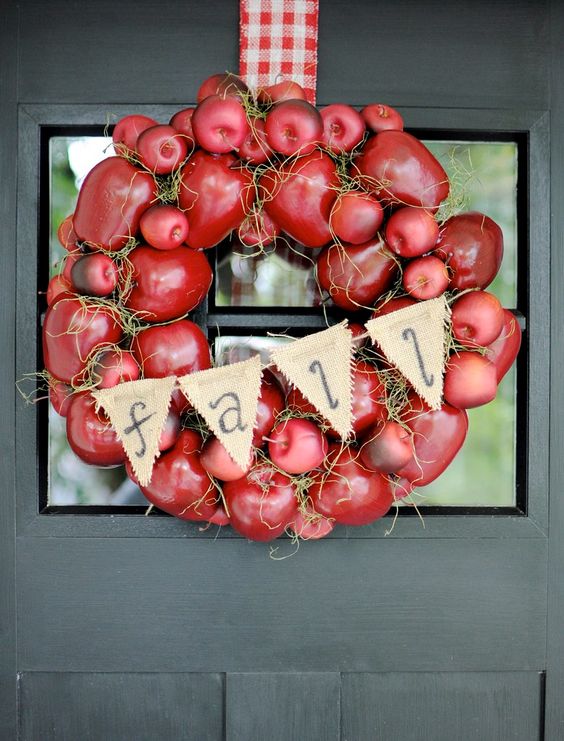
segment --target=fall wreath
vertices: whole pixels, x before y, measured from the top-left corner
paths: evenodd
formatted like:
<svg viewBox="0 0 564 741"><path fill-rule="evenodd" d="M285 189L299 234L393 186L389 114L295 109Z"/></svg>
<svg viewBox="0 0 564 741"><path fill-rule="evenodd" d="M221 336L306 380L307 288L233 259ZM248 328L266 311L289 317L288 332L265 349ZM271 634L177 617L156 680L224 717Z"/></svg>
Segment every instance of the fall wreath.
<svg viewBox="0 0 564 741"><path fill-rule="evenodd" d="M487 289L499 269L504 249L501 228L481 213L445 213L450 184L443 167L419 139L404 131L400 113L385 104L370 104L360 111L340 103L319 110L306 101L303 89L291 80L251 92L239 77L228 74L209 77L199 89L197 106L178 111L166 125L141 115L126 116L113 127L114 154L94 167L83 182L75 212L61 223L57 236L67 252L60 274L50 280L43 331L43 354L51 404L66 420L69 445L84 462L97 466L124 465L151 504L181 519L228 525L252 540L271 540L286 532L305 539L324 537L336 524L365 525L384 515L394 503L440 476L463 445L468 425L466 409L488 403L519 351L521 332L514 318ZM213 366L207 336L189 316L206 297L214 276L206 252L234 234L238 243L259 252L274 244L297 244L316 251L316 280L324 297L351 318L303 347L309 386L290 376L280 355L258 368L258 382L248 391L254 416L249 426L239 399L240 377L231 375L239 390L221 392L220 375L211 384L217 395L215 426L202 412L195 386ZM149 473L140 477L135 456L144 457L152 415L147 408L155 379L169 379L163 413L153 426L154 450L149 451ZM134 386L138 394L121 428L110 422L108 390ZM429 368L426 353L435 340L426 337L424 306L439 305L439 367ZM411 374L386 334L400 329ZM329 375L338 367L341 347L348 379L341 385ZM227 437L243 431L244 454L234 455ZM344 422L333 415L340 396ZM135 448L124 445L129 434Z"/></svg>

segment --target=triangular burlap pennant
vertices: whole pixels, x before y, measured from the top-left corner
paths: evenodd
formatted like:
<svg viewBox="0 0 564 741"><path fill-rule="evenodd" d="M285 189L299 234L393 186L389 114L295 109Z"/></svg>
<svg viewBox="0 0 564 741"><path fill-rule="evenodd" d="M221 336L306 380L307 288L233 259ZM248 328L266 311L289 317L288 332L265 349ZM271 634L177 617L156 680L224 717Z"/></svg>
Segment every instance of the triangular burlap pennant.
<svg viewBox="0 0 564 741"><path fill-rule="evenodd" d="M113 387L92 392L98 407L102 407L121 441L139 483L145 487L150 481L155 460L159 452L159 439L168 415L172 391L176 382L176 377L145 379L119 384Z"/></svg>
<svg viewBox="0 0 564 741"><path fill-rule="evenodd" d="M353 349L352 334L346 327L345 321L326 330L296 340L271 351L271 359L288 380L300 390L307 399L344 439L352 431L352 355Z"/></svg>
<svg viewBox="0 0 564 741"><path fill-rule="evenodd" d="M252 445L253 429L255 424L261 383L262 368L260 356L256 355L245 361L192 373L178 378L178 382L194 407L204 418L210 428L220 441L234 461L244 469L248 464Z"/></svg>
<svg viewBox="0 0 564 741"><path fill-rule="evenodd" d="M421 302L416 304L367 321L365 325L373 342L379 345L389 361L410 381L416 391L429 405L433 409L439 409L442 403L443 377L445 362L445 330L450 314L450 309L444 296Z"/></svg>

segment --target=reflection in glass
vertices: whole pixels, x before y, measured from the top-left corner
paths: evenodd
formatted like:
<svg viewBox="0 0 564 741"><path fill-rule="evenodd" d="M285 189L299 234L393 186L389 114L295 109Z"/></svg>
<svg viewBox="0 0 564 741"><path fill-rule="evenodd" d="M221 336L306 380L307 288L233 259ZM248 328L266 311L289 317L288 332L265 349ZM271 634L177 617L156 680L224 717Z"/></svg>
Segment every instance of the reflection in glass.
<svg viewBox="0 0 564 741"><path fill-rule="evenodd" d="M420 491L414 500L422 505L512 506L515 494L515 373L513 369L505 377L494 403L469 412L470 424L468 437L462 452L438 480ZM504 232L505 254L501 271L491 287L505 306L515 306L517 258L517 212L516 208L517 146L510 142L427 142L427 145L442 162L450 177L454 195L446 207L482 211L499 223ZM318 251L283 242L276 250L268 248L265 254L252 256L252 251L239 247L233 255L228 244L219 248L216 281L216 302L218 307L239 306L307 307L318 306L320 301L311 269ZM146 504L139 491L126 477L123 467L105 470L84 465L71 451L66 440L65 421L51 410L49 428L49 502L56 505L91 504ZM65 254L56 237L57 226L74 210L79 186L93 164L112 154L111 139L94 137L55 137L50 140L50 261L52 274L59 269L55 265ZM221 364L249 357L249 353L260 352L264 363L268 362L267 348L280 341L276 338L217 337L215 344L217 362Z"/></svg>

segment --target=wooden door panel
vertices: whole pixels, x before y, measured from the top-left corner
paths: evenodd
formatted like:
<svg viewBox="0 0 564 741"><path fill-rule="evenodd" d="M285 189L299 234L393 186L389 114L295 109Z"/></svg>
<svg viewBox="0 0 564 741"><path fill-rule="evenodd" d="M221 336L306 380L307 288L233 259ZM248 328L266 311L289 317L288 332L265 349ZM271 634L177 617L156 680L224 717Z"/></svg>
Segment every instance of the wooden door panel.
<svg viewBox="0 0 564 741"><path fill-rule="evenodd" d="M541 670L545 661L546 545L545 539L513 540L338 540L304 543L297 554L278 563L269 558L266 545L233 540L36 538L19 538L19 638L21 670L51 671L306 671Z"/></svg>
<svg viewBox="0 0 564 741"><path fill-rule="evenodd" d="M19 692L21 741L153 741L168 739L176 741L223 741L223 728L224 676L220 674L177 673L173 674L91 673L36 673L22 673L18 679Z"/></svg>
<svg viewBox="0 0 564 741"><path fill-rule="evenodd" d="M346 674L342 676L342 741L510 741L533 741L540 739L542 687L542 676L535 672L493 673L446 673Z"/></svg>

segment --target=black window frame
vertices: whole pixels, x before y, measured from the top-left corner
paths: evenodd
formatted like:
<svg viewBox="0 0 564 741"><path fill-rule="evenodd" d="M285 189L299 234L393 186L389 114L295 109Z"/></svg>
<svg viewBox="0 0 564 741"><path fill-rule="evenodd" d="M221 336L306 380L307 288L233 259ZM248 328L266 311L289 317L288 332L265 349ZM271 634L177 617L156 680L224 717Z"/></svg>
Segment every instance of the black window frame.
<svg viewBox="0 0 564 741"><path fill-rule="evenodd" d="M524 331L523 347L518 360L517 410L516 507L422 507L426 527L409 517L416 514L412 508L401 508L401 537L441 537L441 533L472 535L484 526L484 534L528 530L545 532L547 515L546 486L548 465L545 420L548 407L548 368L541 363L548 335L548 323L543 321L543 306L548 294L549 235L548 184L548 129L546 112L502 110L410 108L401 110L406 120L414 124L408 130L423 139L477 141L512 141L518 144L518 237L519 249L516 315ZM25 105L19 111L20 141L18 187L18 377L41 364L40 310L29 301L49 266L44 247L49 244L49 193L44 184L49 183L49 139L53 136L102 135L107 124L106 111L118 118L134 111L132 107L114 106ZM169 517L143 517L146 507L66 506L47 505L47 458L46 453L47 403L17 409L18 461L17 469L23 495L18 510L18 523L33 532L70 535L123 534L217 537L217 531L203 533L197 523L180 523ZM214 307L214 298L208 310L207 300L192 317L208 331L218 326L222 334L256 334L258 317L267 330L292 328L298 334L325 328L324 319L316 309L257 310L247 307ZM332 537L382 537L390 525L388 517L365 528L337 528ZM135 106L136 111L165 121L179 106ZM229 531L221 530L219 537L238 537Z"/></svg>

